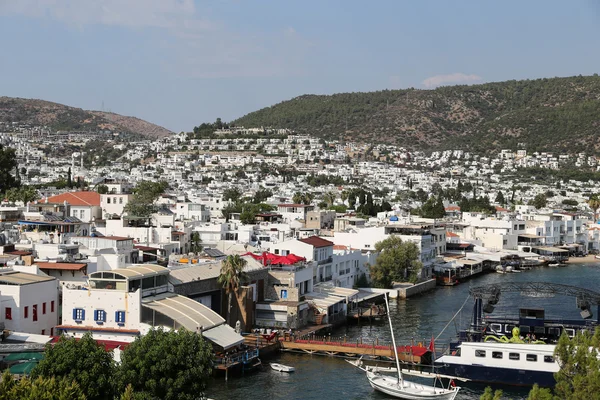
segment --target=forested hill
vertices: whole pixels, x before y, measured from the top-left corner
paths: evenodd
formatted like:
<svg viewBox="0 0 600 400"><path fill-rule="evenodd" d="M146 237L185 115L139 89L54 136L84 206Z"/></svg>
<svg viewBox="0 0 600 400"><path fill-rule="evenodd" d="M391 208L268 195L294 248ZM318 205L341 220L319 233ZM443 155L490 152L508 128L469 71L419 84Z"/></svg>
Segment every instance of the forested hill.
<svg viewBox="0 0 600 400"><path fill-rule="evenodd" d="M237 125L248 127L272 126L293 129L300 133L307 133L326 138L378 143L390 143L414 149L437 149L460 148L481 152L506 148L514 149L522 142L528 151L600 151L600 76L589 76L500 82L468 86L450 86L429 90L390 90L362 93L343 93L331 95L305 95L253 112L232 122Z"/></svg>
<svg viewBox="0 0 600 400"><path fill-rule="evenodd" d="M133 133L142 137L157 138L167 136L173 133L167 129L140 119L107 112L95 111L89 111L43 100L5 97L0 97L0 122L23 124L34 126L47 126L55 130L74 131L90 131L109 130L117 132Z"/></svg>

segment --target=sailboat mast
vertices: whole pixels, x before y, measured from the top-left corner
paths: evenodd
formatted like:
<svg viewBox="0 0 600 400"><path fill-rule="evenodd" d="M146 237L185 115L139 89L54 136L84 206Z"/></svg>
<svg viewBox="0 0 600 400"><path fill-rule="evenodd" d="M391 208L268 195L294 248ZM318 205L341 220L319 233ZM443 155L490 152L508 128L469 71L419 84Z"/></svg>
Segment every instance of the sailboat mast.
<svg viewBox="0 0 600 400"><path fill-rule="evenodd" d="M394 332L391 319L390 311L388 301L388 295L387 292L384 296L386 307L388 318L390 329L394 351L396 363L398 375L398 383L402 382L402 378L399 360L396 343L395 340Z"/></svg>

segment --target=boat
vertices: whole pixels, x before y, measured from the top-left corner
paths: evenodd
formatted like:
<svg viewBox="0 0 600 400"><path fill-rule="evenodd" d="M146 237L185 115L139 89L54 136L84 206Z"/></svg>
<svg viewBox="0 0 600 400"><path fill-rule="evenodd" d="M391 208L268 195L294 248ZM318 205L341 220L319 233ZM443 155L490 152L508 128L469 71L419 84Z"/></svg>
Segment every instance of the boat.
<svg viewBox="0 0 600 400"><path fill-rule="evenodd" d="M542 282L513 282L494 284L472 288L469 293L475 300L473 311L473 319L469 328L459 332L459 336L434 363L440 374L450 375L488 384L501 384L523 386L532 386L536 383L543 387L553 387L555 383L554 374L560 371L560 366L554 356L556 344L563 333L571 337L584 330L594 332L598 325L598 321L593 319L591 308L600 305L600 293L571 286ZM561 295L577 297L575 304L580 311L582 319L563 319L547 318L543 308L520 308L518 317L496 317L482 314L492 314L502 292L517 292L523 296L544 299Z"/></svg>
<svg viewBox="0 0 600 400"><path fill-rule="evenodd" d="M441 387L437 387L436 383L441 380L435 375L433 386L411 381L404 378L401 370L389 308L387 296L384 296L395 356L397 377L386 375L377 369L369 368L359 368L365 372L370 385L376 390L394 397L409 400L434 399L447 400L453 400L457 395L460 388L454 384L452 379L448 385L448 388Z"/></svg>
<svg viewBox="0 0 600 400"><path fill-rule="evenodd" d="M290 373L295 371L295 368L290 366L282 365L284 364L274 363L270 363L271 368L276 371Z"/></svg>

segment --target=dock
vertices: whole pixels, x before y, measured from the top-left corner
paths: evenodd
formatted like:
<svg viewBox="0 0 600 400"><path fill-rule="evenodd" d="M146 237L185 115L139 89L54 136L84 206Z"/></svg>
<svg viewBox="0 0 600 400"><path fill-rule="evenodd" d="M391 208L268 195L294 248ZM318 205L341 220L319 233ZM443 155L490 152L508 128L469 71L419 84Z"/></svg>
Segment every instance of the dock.
<svg viewBox="0 0 600 400"><path fill-rule="evenodd" d="M280 341L282 351L286 351L320 355L337 356L349 358L365 357L375 359L386 359L393 360L395 359L393 346L388 343L383 343L378 340L368 342L361 339L354 341L349 341L346 337L338 338L334 338L327 336L310 336L312 337L289 338L282 338ZM410 363L421 364L427 364L431 362L431 353L427 348L421 345L417 346L397 346L399 361Z"/></svg>

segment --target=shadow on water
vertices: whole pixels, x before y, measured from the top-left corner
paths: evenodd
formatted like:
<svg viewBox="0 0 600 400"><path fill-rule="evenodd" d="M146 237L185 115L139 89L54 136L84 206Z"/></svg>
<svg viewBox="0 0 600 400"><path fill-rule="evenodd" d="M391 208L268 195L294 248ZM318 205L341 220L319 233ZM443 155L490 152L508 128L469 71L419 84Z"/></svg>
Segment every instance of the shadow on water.
<svg viewBox="0 0 600 400"><path fill-rule="evenodd" d="M272 361L294 366L297 372L289 374L273 371L265 360L263 370L243 377L232 378L226 383L223 377L214 378L207 395L215 400L257 398L290 400L385 399L389 397L373 391L364 374L340 358L288 353L283 353ZM490 273L454 287L441 287L431 292L405 300L392 301L389 306L397 342L401 345L420 342L427 346L432 335L436 337L466 300L471 287L502 282L540 281L565 284L595 290L600 277L600 269L597 264L572 264L564 268L542 268L521 273L509 274ZM580 318L574 298L561 297L539 299L520 297L518 293L503 293L493 315L517 315L519 307L545 307L548 316L560 316L568 318ZM371 324L350 324L332 332L332 336L346 336L348 340L355 340L389 342L391 337L386 320ZM463 311L436 342L440 345L454 337L458 329L466 327L470 321L473 302L470 298L465 305ZM457 400L478 400L486 385L469 384L461 389ZM526 398L529 390L515 387L497 387L505 392L503 397L515 400Z"/></svg>

